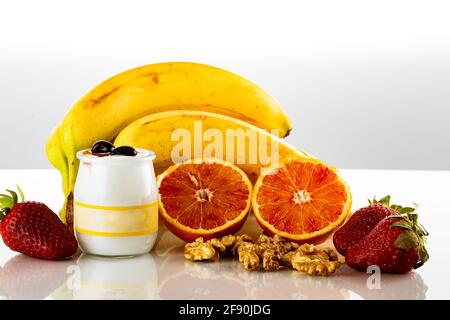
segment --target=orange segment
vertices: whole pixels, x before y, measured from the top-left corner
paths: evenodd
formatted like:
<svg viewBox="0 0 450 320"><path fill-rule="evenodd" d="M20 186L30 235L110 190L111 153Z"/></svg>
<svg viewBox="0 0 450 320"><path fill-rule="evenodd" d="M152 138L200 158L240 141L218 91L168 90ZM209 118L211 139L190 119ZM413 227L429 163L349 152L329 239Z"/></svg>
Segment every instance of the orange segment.
<svg viewBox="0 0 450 320"><path fill-rule="evenodd" d="M261 175L256 182L252 199L253 209L258 222L264 230L270 234L277 234L289 240L301 242L318 240L323 238L336 228L343 222L350 211L351 205L351 195L347 185L340 177L336 169L318 161L295 159L280 166L269 170Z"/></svg>
<svg viewBox="0 0 450 320"><path fill-rule="evenodd" d="M167 227L175 234L186 241L192 241L201 236L205 239L236 232L243 224L250 208L252 187L250 181L242 170L221 160L210 159L208 160L194 160L181 164L177 164L171 167L158 177L158 183L160 198L159 204L161 216Z"/></svg>

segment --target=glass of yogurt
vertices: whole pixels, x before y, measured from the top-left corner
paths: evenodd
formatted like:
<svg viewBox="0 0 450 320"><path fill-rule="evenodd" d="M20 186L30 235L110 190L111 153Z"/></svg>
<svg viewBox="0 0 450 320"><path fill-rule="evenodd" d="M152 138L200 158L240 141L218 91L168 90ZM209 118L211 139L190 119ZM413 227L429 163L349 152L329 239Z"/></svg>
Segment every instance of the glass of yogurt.
<svg viewBox="0 0 450 320"><path fill-rule="evenodd" d="M80 162L74 193L74 230L81 249L85 253L103 256L134 256L150 252L156 240L158 229L158 212L156 179L152 161L155 157L154 153L148 150L131 148L132 154L127 150L123 153L106 152L94 153L94 149L80 150L76 155Z"/></svg>

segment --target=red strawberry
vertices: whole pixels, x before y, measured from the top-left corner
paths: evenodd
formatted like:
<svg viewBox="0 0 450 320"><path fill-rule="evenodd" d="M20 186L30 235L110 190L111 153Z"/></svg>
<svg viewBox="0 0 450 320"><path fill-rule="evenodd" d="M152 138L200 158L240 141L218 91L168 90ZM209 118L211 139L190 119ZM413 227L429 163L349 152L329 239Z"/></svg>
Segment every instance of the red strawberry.
<svg viewBox="0 0 450 320"><path fill-rule="evenodd" d="M356 244L347 249L346 262L349 266L359 270L366 271L369 266L375 265L379 267L382 272L399 273L406 273L421 266L427 261L429 257L424 245L424 240L428 233L417 223L417 214L411 213L383 218L369 234Z"/></svg>
<svg viewBox="0 0 450 320"><path fill-rule="evenodd" d="M11 250L19 252L32 257L49 260L55 260L72 256L77 252L78 246L76 239L55 213L43 203L28 201L19 203L17 195L14 191L7 190L11 195L0 195L0 217L1 221L0 226L0 232L4 242ZM18 187L19 193L23 201L24 199L22 191Z"/></svg>
<svg viewBox="0 0 450 320"><path fill-rule="evenodd" d="M356 211L351 217L346 224L336 231L333 237L333 242L336 249L339 253L345 256L347 249L358 242L364 237L382 220L387 216L396 215L400 213L390 206L390 196L387 196L378 201L376 200L369 201L370 205ZM395 206L393 207L397 208L400 206Z"/></svg>

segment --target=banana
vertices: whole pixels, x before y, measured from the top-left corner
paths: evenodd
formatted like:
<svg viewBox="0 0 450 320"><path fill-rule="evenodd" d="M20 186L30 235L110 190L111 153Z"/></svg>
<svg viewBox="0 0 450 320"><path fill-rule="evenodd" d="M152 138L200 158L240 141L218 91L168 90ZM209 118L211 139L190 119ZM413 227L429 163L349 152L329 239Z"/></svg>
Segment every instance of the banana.
<svg viewBox="0 0 450 320"><path fill-rule="evenodd" d="M115 145L130 145L134 147L152 150L157 156L154 162L155 170L158 175L174 163L174 159L181 161L193 158L205 158L214 157L223 159L235 164L245 171L251 180L255 181L263 168L275 165L275 161L283 162L293 158L309 158L311 157L300 149L291 146L279 138L259 128L241 120L219 114L202 111L188 110L179 110L156 113L143 117L129 125L121 131L114 142Z"/></svg>
<svg viewBox="0 0 450 320"><path fill-rule="evenodd" d="M52 165L60 171L62 179L62 189L65 196L67 196L70 191L68 190L70 189L69 184L67 172L68 172L68 166L67 159L64 152L63 148L61 144L60 135L60 126L54 128L51 134L50 139L48 139L46 146L46 153L48 158ZM65 221L65 213L66 215L65 204L60 213L61 218Z"/></svg>
<svg viewBox="0 0 450 320"><path fill-rule="evenodd" d="M78 101L68 112L62 121L49 137L46 149L48 159L61 173L63 181L63 188L66 198L70 196L75 182L78 166L78 162L75 156L78 150L88 148L96 141L102 139L113 140L123 128L132 122L146 115L163 111L183 109L209 111L241 119L264 129L277 129L281 138L287 136L291 129L291 122L281 107L268 93L249 81L225 70L202 64L179 62L172 62L147 65L126 71L113 77L98 85Z"/></svg>

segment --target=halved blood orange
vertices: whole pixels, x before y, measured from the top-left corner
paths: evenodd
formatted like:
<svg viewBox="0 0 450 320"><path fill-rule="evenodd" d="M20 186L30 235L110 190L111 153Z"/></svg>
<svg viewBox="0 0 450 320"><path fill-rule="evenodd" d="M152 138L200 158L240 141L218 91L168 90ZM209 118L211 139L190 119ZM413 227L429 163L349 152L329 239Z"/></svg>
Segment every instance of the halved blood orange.
<svg viewBox="0 0 450 320"><path fill-rule="evenodd" d="M169 230L182 239L189 242L201 237L208 239L236 232L241 228L247 217L251 203L252 185L244 172L235 166L215 159L191 160L185 163L173 165L158 177L160 216Z"/></svg>
<svg viewBox="0 0 450 320"><path fill-rule="evenodd" d="M277 167L272 168L261 174L255 185L252 198L253 210L259 224L269 235L277 234L286 239L297 242L317 242L324 239L331 232L344 222L351 209L351 195L348 187L335 168L324 164L317 160L300 160L296 159L287 162Z"/></svg>

